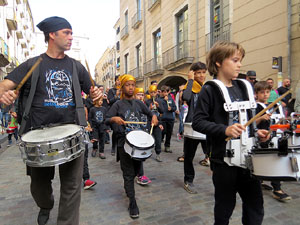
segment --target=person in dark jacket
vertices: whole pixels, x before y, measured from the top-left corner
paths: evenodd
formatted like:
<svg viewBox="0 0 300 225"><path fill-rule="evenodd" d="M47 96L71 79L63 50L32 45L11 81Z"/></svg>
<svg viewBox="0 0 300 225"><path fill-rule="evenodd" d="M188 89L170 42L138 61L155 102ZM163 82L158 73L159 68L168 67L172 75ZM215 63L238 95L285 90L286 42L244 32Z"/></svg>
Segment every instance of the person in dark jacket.
<svg viewBox="0 0 300 225"><path fill-rule="evenodd" d="M175 117L176 105L173 99L170 94L170 87L163 85L161 88L162 96L161 100L162 104L162 112L163 110L162 118L162 122L164 129L162 133L162 137L166 136L165 142L164 144L165 148L165 152L172 153L172 151L170 148L170 143L173 130Z"/></svg>
<svg viewBox="0 0 300 225"><path fill-rule="evenodd" d="M239 114L235 115L232 121L236 122L229 126L229 115L224 108L224 99L220 90L216 85L212 85L208 82L203 86L198 99L194 115L192 126L194 130L206 134L208 147L211 155L210 159L213 176L212 178L215 189L215 200L214 213L215 225L228 225L236 203L236 195L238 192L242 200L243 208L242 223L249 225L258 225L262 224L264 214L263 201L263 197L260 182L251 175L249 170L238 166L231 166L224 161L227 143L225 140L227 137L238 138L247 128L238 122L238 118ZM222 41L215 44L211 49L207 57L207 65L209 73L226 86L232 102L249 100L243 82L235 80L238 76L241 66L241 62L245 54L245 52L241 45L230 42ZM268 140L270 136L267 130L257 130L257 135L263 143Z"/></svg>
<svg viewBox="0 0 300 225"><path fill-rule="evenodd" d="M206 66L203 62L199 62L192 64L190 72L188 76L188 81L184 88L182 96L183 101L185 101L188 105L188 113L186 117L184 122L187 123L192 122L195 108L201 88L205 81L206 75ZM202 161L202 165L209 166L209 161L207 151L206 140L195 139L190 137L184 137L184 189L189 193L193 194L197 193L195 188L193 182L195 176L195 172L193 164L193 160L199 143L201 144L203 151L206 156L204 160Z"/></svg>

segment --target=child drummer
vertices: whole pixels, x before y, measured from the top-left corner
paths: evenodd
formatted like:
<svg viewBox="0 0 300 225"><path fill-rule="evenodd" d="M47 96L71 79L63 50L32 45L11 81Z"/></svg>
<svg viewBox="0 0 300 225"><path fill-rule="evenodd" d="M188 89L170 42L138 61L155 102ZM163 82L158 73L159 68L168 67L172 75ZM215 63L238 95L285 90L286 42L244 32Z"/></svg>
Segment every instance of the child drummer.
<svg viewBox="0 0 300 225"><path fill-rule="evenodd" d="M229 114L224 109L224 99L219 87L208 82L203 86L198 99L193 119L192 128L197 131L206 134L207 138L207 145L210 150L210 154L211 168L213 172L213 182L215 189L215 200L214 213L215 225L223 225L228 224L236 203L236 193L239 193L243 203L243 210L242 223L249 225L258 225L262 224L264 214L263 199L260 182L251 175L249 170L236 166L230 166L225 163L224 159L226 152L226 143L225 139L228 137L238 138L247 128L238 122L239 113L235 114L232 120L233 124L229 126ZM222 82L227 88L232 102L241 101L248 101L247 91L242 89L246 87L234 79L238 77L242 60L245 54L244 49L239 44L222 41L215 44L210 51L207 57L207 65L209 73L216 79ZM261 141L266 141L269 137L268 130L258 130L257 134Z"/></svg>
<svg viewBox="0 0 300 225"><path fill-rule="evenodd" d="M255 84L254 88L257 99L257 106L256 113L258 113L268 106L268 100L270 96L271 89L272 87L265 81L260 81ZM271 187L263 183L262 182L262 187L266 189L267 190L272 190L273 186L273 198L281 202L285 202L291 200L291 197L281 189L281 185L280 181L277 181L273 180L271 182L272 187ZM263 115L256 120L257 128L269 130L270 125L271 115L270 113L264 113ZM268 147L268 143L262 143L263 147Z"/></svg>
<svg viewBox="0 0 300 225"><path fill-rule="evenodd" d="M134 184L134 180L139 170L141 162L133 159L126 153L124 149L125 139L126 134L131 131L137 129L141 129L140 124L126 124L125 121L141 121L141 114L148 116L148 120L150 118L152 124L157 125L158 123L157 117L149 110L143 102L136 100L134 95L136 82L135 78L131 75L126 74L119 77L122 94L121 96L121 100L112 105L110 109L107 114L107 122L112 124L114 123L120 126L114 126L117 137L117 154L118 152L117 158L120 162L122 173L123 171L124 187L125 191L130 202L129 205L129 213L130 217L135 218L139 218L139 209L136 202L135 195Z"/></svg>

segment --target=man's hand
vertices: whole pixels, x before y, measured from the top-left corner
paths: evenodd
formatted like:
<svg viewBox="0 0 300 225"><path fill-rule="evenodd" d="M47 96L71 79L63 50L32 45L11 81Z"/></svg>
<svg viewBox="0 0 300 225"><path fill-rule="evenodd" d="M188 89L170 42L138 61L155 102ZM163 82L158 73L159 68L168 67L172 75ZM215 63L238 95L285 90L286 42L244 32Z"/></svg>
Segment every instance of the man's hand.
<svg viewBox="0 0 300 225"><path fill-rule="evenodd" d="M155 124L153 125L156 126L158 125L158 120L156 115L153 115L152 118L151 124Z"/></svg>
<svg viewBox="0 0 300 225"><path fill-rule="evenodd" d="M93 102L97 100L103 96L103 94L101 90L97 87L95 86L96 87L91 87L90 90L90 97L93 101Z"/></svg>
<svg viewBox="0 0 300 225"><path fill-rule="evenodd" d="M164 129L163 125L159 125L159 128L162 130L160 131L164 130Z"/></svg>
<svg viewBox="0 0 300 225"><path fill-rule="evenodd" d="M229 137L233 137L235 138L239 137L246 128L244 127L246 126L236 123L232 125L227 127L225 131L225 135Z"/></svg>
<svg viewBox="0 0 300 225"><path fill-rule="evenodd" d="M125 121L120 117L112 117L110 120L111 123L115 123L119 125L125 125Z"/></svg>
<svg viewBox="0 0 300 225"><path fill-rule="evenodd" d="M13 104L18 97L19 93L18 91L10 90L6 91L5 91L0 98L0 102L6 105L10 105Z"/></svg>
<svg viewBox="0 0 300 225"><path fill-rule="evenodd" d="M168 107L168 111L171 111L172 109L169 105Z"/></svg>
<svg viewBox="0 0 300 225"><path fill-rule="evenodd" d="M194 80L194 71L191 70L188 75L188 79L190 79Z"/></svg>
<svg viewBox="0 0 300 225"><path fill-rule="evenodd" d="M268 130L260 129L257 131L257 133L259 137L261 142L265 142L270 139L270 132Z"/></svg>

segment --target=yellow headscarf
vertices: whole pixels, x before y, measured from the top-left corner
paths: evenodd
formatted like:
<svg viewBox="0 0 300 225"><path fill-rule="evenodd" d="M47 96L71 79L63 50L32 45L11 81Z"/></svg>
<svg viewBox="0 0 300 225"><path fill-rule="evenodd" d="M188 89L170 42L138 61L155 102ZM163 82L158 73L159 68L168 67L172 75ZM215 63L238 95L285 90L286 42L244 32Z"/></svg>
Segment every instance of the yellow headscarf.
<svg viewBox="0 0 300 225"><path fill-rule="evenodd" d="M135 90L135 94L140 93L144 93L144 88L136 88Z"/></svg>
<svg viewBox="0 0 300 225"><path fill-rule="evenodd" d="M152 92L156 92L157 90L157 86L155 85L151 85L149 88L149 93Z"/></svg>
<svg viewBox="0 0 300 225"><path fill-rule="evenodd" d="M194 80L193 82L192 91L192 92L196 94L200 92L202 87L202 85L198 83L198 82ZM184 87L184 90L187 88L188 82L187 82Z"/></svg>
<svg viewBox="0 0 300 225"><path fill-rule="evenodd" d="M128 74L123 74L125 75L121 75L119 78L121 85L120 83L120 88L122 88L125 84L126 82L130 81L134 81L136 84L136 80L132 75ZM124 95L123 93L122 93L120 98L123 99Z"/></svg>

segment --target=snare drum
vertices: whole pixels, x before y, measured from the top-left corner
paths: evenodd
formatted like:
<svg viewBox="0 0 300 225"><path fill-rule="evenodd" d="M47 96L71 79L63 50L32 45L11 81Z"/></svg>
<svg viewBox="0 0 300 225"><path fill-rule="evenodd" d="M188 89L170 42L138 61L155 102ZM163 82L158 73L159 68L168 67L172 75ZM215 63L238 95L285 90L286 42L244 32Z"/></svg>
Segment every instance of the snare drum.
<svg viewBox="0 0 300 225"><path fill-rule="evenodd" d="M252 174L259 178L263 180L268 180L273 181L271 180L290 181L298 181L300 177L299 167L300 165L300 151L291 151L285 156L279 156L277 151L270 151L252 150L252 154L250 156L252 166L251 171L252 169Z"/></svg>
<svg viewBox="0 0 300 225"><path fill-rule="evenodd" d="M151 135L144 131L140 130L134 130L130 132L126 135L126 136L124 148L126 153L128 153L133 159L140 160L144 160L148 158L152 155L152 151L154 147L154 143L155 143L154 139Z"/></svg>
<svg viewBox="0 0 300 225"><path fill-rule="evenodd" d="M198 132L194 130L193 131L192 124L193 123L184 123L184 137L187 137L193 139L206 140L206 135Z"/></svg>
<svg viewBox="0 0 300 225"><path fill-rule="evenodd" d="M73 124L66 124L53 127L47 127L30 131L25 134L21 137L20 149L23 160L28 166L35 167L46 167L58 165L68 162L80 156L84 152L85 148L85 141L87 140L87 136L83 128L77 125Z"/></svg>

